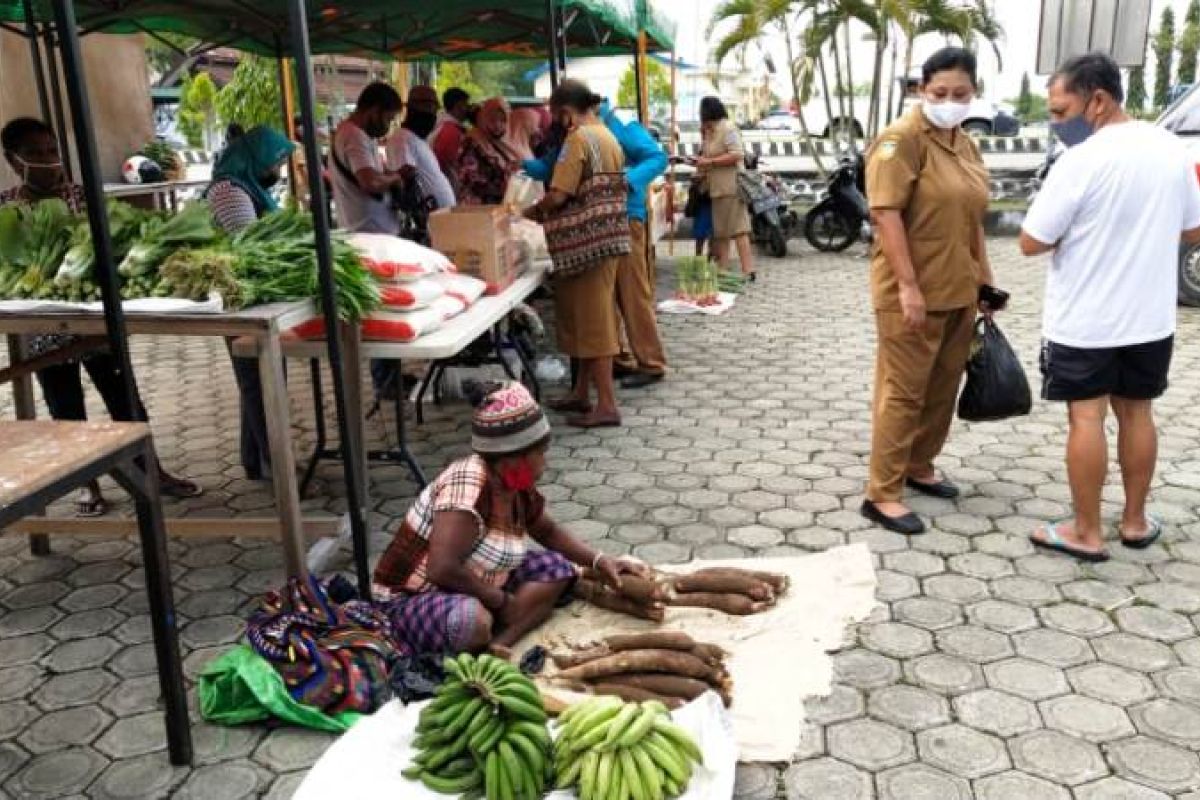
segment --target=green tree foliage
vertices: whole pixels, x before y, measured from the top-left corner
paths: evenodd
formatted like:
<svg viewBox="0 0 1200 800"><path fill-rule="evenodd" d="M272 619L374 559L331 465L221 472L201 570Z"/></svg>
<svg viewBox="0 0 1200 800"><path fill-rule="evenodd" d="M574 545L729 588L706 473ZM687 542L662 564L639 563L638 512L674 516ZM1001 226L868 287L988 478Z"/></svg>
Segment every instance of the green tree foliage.
<svg viewBox="0 0 1200 800"><path fill-rule="evenodd" d="M1172 81L1173 69L1173 57L1175 49L1175 19L1173 9L1168 5L1163 10L1159 29L1154 38L1152 46L1156 61L1154 92L1153 99L1155 107L1162 108L1166 106Z"/></svg>
<svg viewBox="0 0 1200 800"><path fill-rule="evenodd" d="M525 79L525 75L533 69L541 65L541 61L519 60L511 61L490 61L472 62L470 66L470 74L486 96L531 96L534 92L533 82Z"/></svg>
<svg viewBox="0 0 1200 800"><path fill-rule="evenodd" d="M1186 12L1184 26L1177 44L1179 60L1177 81L1182 84L1190 84L1195 82L1197 70L1197 59L1200 52L1200 0L1191 0Z"/></svg>
<svg viewBox="0 0 1200 800"><path fill-rule="evenodd" d="M440 97L447 89L454 87L461 88L469 94L473 102L478 102L488 96L482 86L477 82L472 74L470 66L465 62L445 62L438 65L435 87Z"/></svg>
<svg viewBox="0 0 1200 800"><path fill-rule="evenodd" d="M671 101L671 89L669 72L662 64L649 58L646 63L649 109L652 116L658 116L668 112ZM619 84L616 102L620 107L637 109L638 105L636 78L632 63L623 75Z"/></svg>
<svg viewBox="0 0 1200 800"><path fill-rule="evenodd" d="M217 113L216 102L219 91L207 72L200 72L186 80L183 87L178 120L178 127L191 147L200 148L209 146L208 136L216 124Z"/></svg>
<svg viewBox="0 0 1200 800"><path fill-rule="evenodd" d="M1019 95L1014 105L1018 116L1023 120L1027 120L1033 108L1033 95L1031 89L1031 84L1029 75L1026 71L1022 76Z"/></svg>
<svg viewBox="0 0 1200 800"><path fill-rule="evenodd" d="M222 124L238 123L247 130L256 125L268 125L283 130L281 90L277 62L257 56L243 55L230 81L216 94L215 103L218 116Z"/></svg>
<svg viewBox="0 0 1200 800"><path fill-rule="evenodd" d="M1129 70L1127 82L1126 101L1126 108L1134 114L1141 114L1145 109L1147 97L1145 79L1145 67L1136 67Z"/></svg>

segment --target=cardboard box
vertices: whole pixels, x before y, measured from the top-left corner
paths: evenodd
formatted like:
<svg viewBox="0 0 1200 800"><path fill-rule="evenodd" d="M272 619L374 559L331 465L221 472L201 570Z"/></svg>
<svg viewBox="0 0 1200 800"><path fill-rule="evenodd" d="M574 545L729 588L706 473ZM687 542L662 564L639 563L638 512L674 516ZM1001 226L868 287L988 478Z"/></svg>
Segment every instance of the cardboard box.
<svg viewBox="0 0 1200 800"><path fill-rule="evenodd" d="M456 266L461 273L480 278L487 284L487 295L502 293L515 281L520 271L518 250L512 238L509 212L503 206L460 206L436 211L429 216L428 227L432 247L447 256Z"/></svg>

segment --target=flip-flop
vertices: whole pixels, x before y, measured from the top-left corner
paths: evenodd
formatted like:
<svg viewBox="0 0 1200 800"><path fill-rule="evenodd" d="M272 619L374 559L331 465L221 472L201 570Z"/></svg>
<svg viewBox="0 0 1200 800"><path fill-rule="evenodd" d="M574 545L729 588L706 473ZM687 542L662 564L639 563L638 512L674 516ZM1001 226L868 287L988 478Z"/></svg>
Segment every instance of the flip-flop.
<svg viewBox="0 0 1200 800"><path fill-rule="evenodd" d="M1146 549L1155 543L1161 536L1164 531L1164 527L1162 521L1154 515L1147 514L1145 518L1148 527L1146 534L1135 539L1128 539L1118 525L1118 532L1122 545L1128 548L1139 550Z"/></svg>
<svg viewBox="0 0 1200 800"><path fill-rule="evenodd" d="M1069 555L1086 562L1096 563L1108 561L1110 557L1107 551L1090 551L1073 546L1062 538L1057 529L1057 523L1048 523L1042 528L1045 532L1045 539L1039 539L1032 533L1028 538L1035 546Z"/></svg>

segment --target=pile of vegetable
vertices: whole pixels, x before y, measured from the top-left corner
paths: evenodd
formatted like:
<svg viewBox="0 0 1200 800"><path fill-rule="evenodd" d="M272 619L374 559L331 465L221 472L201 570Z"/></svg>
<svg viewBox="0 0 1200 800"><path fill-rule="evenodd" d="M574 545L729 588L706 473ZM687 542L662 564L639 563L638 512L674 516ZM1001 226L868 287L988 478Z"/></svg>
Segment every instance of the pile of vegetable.
<svg viewBox="0 0 1200 800"><path fill-rule="evenodd" d="M264 216L231 239L215 228L207 202L192 202L174 216L142 211L120 201L109 201L106 208L123 298L172 297L203 301L218 292L229 310L264 303L316 297L320 291L311 215L291 209ZM85 216L72 215L62 201L50 200L27 206L11 205L0 209L0 299L39 299L81 302L99 299L100 293L92 278L95 260L89 225ZM377 279L363 267L357 252L337 234L332 241L339 316L347 320L361 320L380 305L380 289Z"/></svg>
<svg viewBox="0 0 1200 800"><path fill-rule="evenodd" d="M715 567L702 569L683 575L654 572L651 577L622 576L620 588L609 587L595 571L584 569L573 591L578 598L605 609L656 622L664 622L666 606L702 607L733 615L747 615L761 612L773 607L778 597L788 589L787 576L767 572Z"/></svg>
<svg viewBox="0 0 1200 800"><path fill-rule="evenodd" d="M693 303L699 306L713 306L719 304L719 293L739 294L744 288L745 280L741 275L721 271L716 263L704 257L684 257L677 261L677 288L675 299Z"/></svg>
<svg viewBox="0 0 1200 800"><path fill-rule="evenodd" d="M138 153L156 163L162 169L167 180L179 180L183 178L186 172L186 167L180 154L163 140L155 140L147 143Z"/></svg>
<svg viewBox="0 0 1200 800"><path fill-rule="evenodd" d="M537 687L513 665L489 655L463 654L443 662L448 677L438 689L434 699L421 712L414 744L418 753L413 764L401 773L410 780L419 780L434 792L493 800L532 800L543 796L552 773L551 740L546 725L548 719Z"/></svg>
<svg viewBox="0 0 1200 800"><path fill-rule="evenodd" d="M560 789L575 789L581 800L661 800L678 797L685 792L691 780L694 765L703 763L702 753L689 733L671 721L666 707L660 702L626 703L610 696L590 699L570 707L559 718L560 734L555 743L555 786Z"/></svg>
<svg viewBox="0 0 1200 800"><path fill-rule="evenodd" d="M551 657L559 671L554 679L574 690L613 696L632 702L657 701L669 708L676 708L710 690L717 691L727 707L732 704L732 681L726 665L727 653L718 646L696 641L686 633L674 631L655 631L644 633L609 636L598 643L553 653Z"/></svg>

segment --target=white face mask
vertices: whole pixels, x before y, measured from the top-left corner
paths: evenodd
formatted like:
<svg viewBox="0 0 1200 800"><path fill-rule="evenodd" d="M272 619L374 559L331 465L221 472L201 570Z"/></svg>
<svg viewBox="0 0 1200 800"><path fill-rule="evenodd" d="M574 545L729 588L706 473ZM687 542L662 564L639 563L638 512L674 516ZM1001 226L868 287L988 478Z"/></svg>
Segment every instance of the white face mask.
<svg viewBox="0 0 1200 800"><path fill-rule="evenodd" d="M930 123L939 128L947 130L957 128L968 116L971 104L946 101L935 104L925 99L922 103L923 113Z"/></svg>

